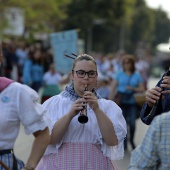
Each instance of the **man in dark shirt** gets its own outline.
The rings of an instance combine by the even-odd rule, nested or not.
[[[170,111],[170,76],[167,76],[167,71],[159,81],[155,87],[147,91],[146,96],[146,101],[141,110],[140,115],[141,119],[145,124],[150,125],[150,124],[154,117],[164,112]],[[155,103],[159,103],[157,104],[157,108],[155,108],[154,114],[150,115],[151,111],[153,108]],[[158,102],[157,102],[158,100],[160,101]],[[160,100],[158,99],[160,98]]]

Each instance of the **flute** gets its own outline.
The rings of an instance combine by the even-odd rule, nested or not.
[[[83,110],[80,111],[80,116],[79,114],[78,121],[83,124],[84,124],[88,122],[87,110],[87,106],[84,106]],[[85,85],[85,90],[83,91],[88,91],[87,85],[86,87]]]
[[[146,119],[152,119],[154,117],[157,110],[160,104],[161,104],[162,94],[161,94],[159,98],[154,105],[151,110],[149,114],[148,115],[147,117],[146,115]],[[162,78],[161,82],[162,84],[163,77],[166,76],[170,76],[170,66],[169,68],[166,72]],[[162,92],[164,89],[166,88],[162,88]]]

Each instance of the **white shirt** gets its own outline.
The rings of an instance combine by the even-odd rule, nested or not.
[[[38,102],[37,104],[38,95],[36,92],[29,87],[16,82],[15,82],[13,83],[12,83],[0,93],[0,150],[6,149],[10,149],[14,147],[14,143],[18,135],[20,127],[20,123],[22,123],[25,129],[25,134],[30,134],[39,130],[43,130],[50,123],[50,119],[45,115],[45,110]]]
[[[43,77],[43,79],[46,85],[57,85],[61,80],[61,75],[60,74],[56,72],[57,73],[51,74],[51,72],[49,71],[45,73]]]
[[[111,120],[113,124],[115,132],[117,136],[119,145],[115,146],[107,146],[104,141],[101,134],[97,121],[95,114],[91,108],[87,104],[87,114],[89,119],[87,123],[86,124],[82,124],[78,122],[78,116],[80,115],[75,116],[70,123],[67,131],[60,142],[56,146],[52,145],[49,145],[46,150],[45,155],[52,153],[57,153],[58,150],[62,143],[73,142],[80,142],[96,144],[100,144],[104,155],[108,157],[112,160],[114,160],[121,159],[124,155],[124,147],[123,143],[127,132],[126,129],[126,123],[124,118],[122,114],[122,111],[119,106],[114,103],[113,101],[102,99],[98,99],[98,102],[100,107],[107,115]],[[74,101],[70,100],[70,98],[69,97],[65,97],[61,94],[59,94],[47,100],[43,105],[46,109],[47,110],[47,114],[49,115],[53,122],[52,126],[54,126],[55,122],[58,120],[68,112],[72,105]]]

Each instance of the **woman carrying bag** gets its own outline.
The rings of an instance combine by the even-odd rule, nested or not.
[[[138,92],[144,92],[144,86],[143,81],[141,75],[137,72],[135,70],[135,60],[134,56],[130,55],[125,55],[124,57],[123,55],[122,61],[123,71],[117,72],[113,81],[111,85],[111,90],[110,94],[109,99],[112,99],[113,97],[113,93],[114,95],[116,90],[119,95],[121,104],[119,105],[121,108],[126,121],[128,126],[129,126],[130,136],[130,143],[133,150],[136,147],[134,143],[134,138],[136,127],[135,122],[136,124],[137,113],[138,111],[134,96],[135,93]],[[126,138],[124,146],[126,151],[127,148],[127,138]],[[115,100],[119,98],[117,97],[115,97]]]

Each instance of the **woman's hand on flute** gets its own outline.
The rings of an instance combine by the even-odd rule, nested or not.
[[[98,101],[96,97],[93,93],[89,91],[85,91],[83,97],[87,103],[88,103],[90,107],[93,111],[99,109]]]
[[[69,112],[69,114],[73,117],[77,115],[81,110],[83,110],[86,105],[85,100],[84,98],[79,98],[81,99],[77,99],[73,104]]]

